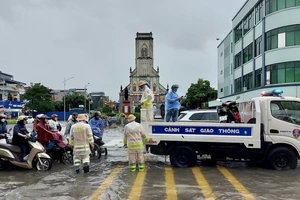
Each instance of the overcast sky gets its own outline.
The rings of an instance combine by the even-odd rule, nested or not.
[[[63,79],[73,77],[75,78],[66,82],[66,88],[83,88],[88,82],[92,83],[87,87],[89,92],[103,91],[112,100],[118,100],[118,94],[121,85],[126,86],[129,82],[129,67],[135,68],[135,42],[136,32],[152,32],[154,39],[154,67],[160,66],[160,82],[164,85],[180,84],[178,93],[184,96],[191,83],[196,83],[199,77],[210,81],[212,87],[217,88],[217,47],[220,41],[216,41],[216,37],[222,39],[228,34],[232,25],[231,20],[245,2],[245,0],[190,0],[186,1],[176,0],[153,0],[149,1],[139,0],[0,0],[0,71],[14,75],[15,80],[24,82],[28,84],[39,82],[46,86],[55,89],[64,89]]]

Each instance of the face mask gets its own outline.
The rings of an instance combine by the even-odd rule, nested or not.
[[[1,122],[5,122],[5,119],[1,119]]]

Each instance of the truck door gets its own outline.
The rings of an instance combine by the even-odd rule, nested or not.
[[[269,110],[269,123],[268,130],[266,130],[266,133],[269,133],[271,138],[273,137],[271,136],[284,136],[294,138],[300,140],[300,102],[291,100],[280,99],[278,100],[272,100],[270,101]]]

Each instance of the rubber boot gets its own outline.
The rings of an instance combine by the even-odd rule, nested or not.
[[[83,164],[83,169],[84,173],[88,173],[89,171],[89,165],[86,163]]]

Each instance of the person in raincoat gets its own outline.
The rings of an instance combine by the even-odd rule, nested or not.
[[[174,122],[176,122],[178,117],[180,106],[181,108],[180,100],[181,102],[182,97],[179,97],[177,93],[177,91],[179,87],[177,84],[171,86],[171,91],[166,95],[165,100],[165,107],[166,113],[165,120],[166,122],[170,122],[171,120]]]
[[[152,102],[154,101],[154,95],[150,88],[146,85],[148,84],[146,81],[142,80],[140,81],[139,81],[138,85],[143,91],[141,99],[141,107],[144,109],[146,109],[146,117],[147,121],[153,121],[153,106]]]
[[[124,147],[128,147],[129,167],[130,171],[135,172],[133,171],[136,171],[137,160],[138,162],[138,167],[139,171],[144,171],[145,166],[144,163],[144,153],[143,155],[144,147],[144,143],[157,143],[150,138],[150,140],[146,135],[142,126],[140,123],[135,122],[136,117],[134,115],[130,114],[127,119],[128,123],[125,127],[124,130],[124,138],[123,143],[124,141]]]
[[[76,117],[78,122],[76,124],[72,125],[70,132],[70,144],[73,148],[73,152],[74,158],[73,156],[75,171],[76,169],[76,173],[79,173],[81,164],[83,165],[83,169],[84,173],[88,173],[89,171],[90,155],[91,151],[90,150],[90,145],[93,150],[94,146],[94,141],[92,131],[90,126],[86,122],[86,117],[84,114],[80,114]]]
[[[71,119],[68,120],[68,123],[65,130],[64,136],[67,138],[69,138],[70,134],[70,132],[72,125],[74,125],[77,121],[76,119],[78,115],[75,111],[72,115]]]

